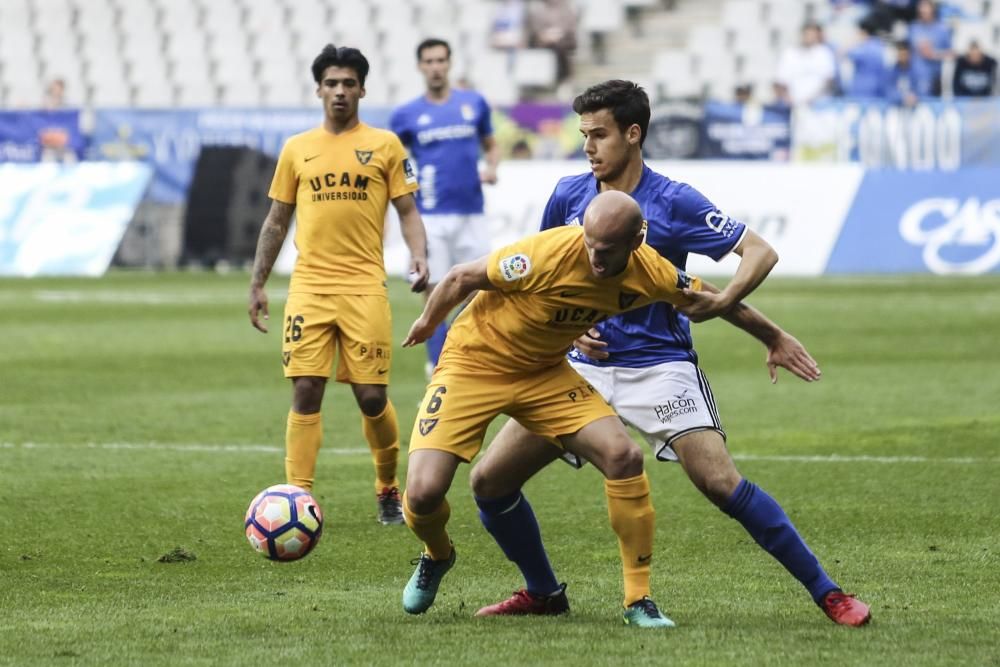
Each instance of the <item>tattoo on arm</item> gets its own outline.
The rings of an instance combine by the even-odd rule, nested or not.
[[[268,278],[286,237],[295,205],[274,200],[262,226],[257,245],[252,273],[252,285],[263,286]]]

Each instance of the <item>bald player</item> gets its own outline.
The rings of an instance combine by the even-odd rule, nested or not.
[[[286,430],[286,478],[292,484],[311,490],[322,437],[321,405],[336,353],[338,382],[349,383],[362,416],[362,429],[374,457],[377,518],[381,524],[403,524],[397,469],[399,441],[396,412],[387,395],[391,356],[391,320],[383,256],[384,217],[390,200],[399,214],[403,236],[410,251],[414,291],[422,291],[428,280],[425,233],[413,194],[417,189],[416,177],[398,138],[391,132],[373,128],[359,121],[358,110],[370,64],[358,49],[327,45],[311,64],[325,116],[321,126],[290,138],[281,151],[269,195],[274,202],[260,232],[251,280],[248,311],[252,326],[267,333],[268,302],[264,286],[288,231],[292,213],[297,212],[295,243],[298,252],[285,307],[282,354],[284,375],[292,380],[293,394]]]
[[[596,323],[618,313],[661,300],[680,306],[715,296],[700,291],[702,282],[685,274],[643,242],[645,224],[638,203],[622,192],[609,192],[596,196],[586,210],[583,226],[563,227],[533,235],[473,262],[455,266],[440,283],[402,345],[411,346],[427,340],[448,312],[476,290],[480,291],[450,329],[440,363],[430,381],[411,435],[406,493],[402,505],[407,524],[425,546],[403,594],[404,610],[421,614],[432,605],[442,577],[454,564],[456,555],[446,527],[450,511],[445,497],[459,464],[471,462],[480,450],[487,426],[498,415],[507,414],[534,433],[595,465],[604,475],[610,521],[618,539],[624,569],[624,622],[640,627],[672,627],[648,595],[655,520],[641,451],[607,403],[569,364],[564,356],[574,340]]]

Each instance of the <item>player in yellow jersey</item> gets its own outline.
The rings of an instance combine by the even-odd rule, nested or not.
[[[657,301],[682,305],[715,299],[715,294],[700,291],[701,281],[686,275],[644,242],[644,221],[638,203],[622,192],[599,194],[586,209],[583,226],[566,226],[536,234],[474,262],[456,266],[441,281],[402,345],[409,346],[425,341],[449,311],[475,290],[481,290],[453,325],[412,431],[404,509],[407,524],[426,546],[403,593],[403,607],[409,613],[423,613],[433,604],[440,581],[455,561],[455,551],[445,527],[450,511],[445,496],[460,462],[470,462],[479,451],[488,425],[498,414],[506,414],[539,435],[594,464],[604,475],[610,522],[618,537],[625,582],[625,615],[641,627],[671,627],[648,596],[654,522],[642,452],[604,399],[569,365],[564,356],[576,337],[607,317]]]
[[[397,415],[386,393],[391,361],[391,319],[383,258],[383,233],[386,210],[390,200],[400,216],[403,235],[411,254],[411,277],[414,292],[423,290],[428,279],[425,233],[413,195],[418,181],[395,134],[360,123],[357,112],[370,64],[357,48],[326,46],[311,66],[325,114],[322,126],[289,138],[281,151],[269,195],[273,201],[258,241],[249,294],[249,317],[254,327],[267,333],[268,299],[263,288],[287,234],[293,211],[297,214],[295,243],[298,253],[285,308],[282,355],[285,376],[292,380],[293,396],[286,429],[286,474],[288,482],[311,490],[322,433],[320,410],[327,381],[337,354],[336,381],[350,383],[362,416],[362,428],[373,455],[379,521],[384,524],[403,524],[398,480],[396,474],[399,445]]]

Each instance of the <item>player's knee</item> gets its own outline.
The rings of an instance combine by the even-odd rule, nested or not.
[[[293,410],[300,414],[312,414],[320,411],[327,379],[318,377],[298,377],[293,379]]]
[[[487,470],[480,470],[480,466],[475,466],[470,473],[470,486],[476,498],[488,498],[489,499],[498,498],[511,494],[518,489],[509,483],[499,478],[495,475],[489,475]]]
[[[387,398],[384,394],[373,393],[358,397],[357,402],[360,409],[363,414],[369,417],[376,417],[384,412],[387,404]]]
[[[405,495],[407,508],[412,512],[419,515],[425,515],[434,512],[444,500],[446,489],[432,480],[408,479]]]
[[[634,442],[625,438],[624,441],[617,443],[610,449],[605,462],[604,472],[606,477],[610,479],[622,479],[640,475],[643,471],[643,450]]]

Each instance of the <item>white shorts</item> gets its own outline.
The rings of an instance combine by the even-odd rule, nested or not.
[[[457,264],[470,262],[489,254],[491,250],[487,217],[481,214],[423,214],[422,218],[426,231],[428,247],[428,265],[431,284],[437,284],[451,268]]]
[[[610,404],[624,422],[639,432],[651,446],[657,459],[663,461],[678,461],[677,456],[671,445],[678,438],[688,433],[701,430],[714,430],[726,437],[708,381],[703,371],[694,364],[686,361],[668,362],[645,368],[599,366],[571,361],[571,366],[587,380]],[[583,464],[579,458],[567,453],[564,457],[568,462],[579,467]]]

